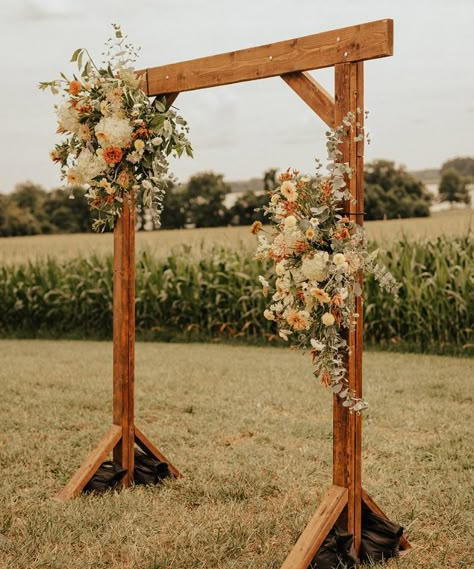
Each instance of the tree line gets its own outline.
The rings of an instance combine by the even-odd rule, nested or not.
[[[212,172],[205,172],[193,175],[185,185],[169,184],[165,199],[161,222],[163,229],[175,229],[189,227],[211,227],[231,225],[249,225],[256,220],[265,221],[263,207],[268,201],[267,192],[278,186],[278,169],[269,169],[263,175],[260,192],[249,190],[240,195],[232,205],[227,207],[225,201],[231,190],[223,175]],[[89,209],[85,196],[86,190],[81,187],[74,187],[70,192],[60,188],[49,191],[30,181],[16,186],[11,195],[0,194],[0,236],[10,236],[44,234],[90,232],[94,214]],[[367,164],[364,173],[365,219],[370,220],[429,216],[432,199],[424,184],[407,172],[405,168],[387,160],[377,160]],[[440,197],[446,201],[470,203],[466,184],[474,179],[474,158],[457,158],[444,163],[441,172]],[[138,229],[154,229],[154,224],[149,212],[138,203]]]

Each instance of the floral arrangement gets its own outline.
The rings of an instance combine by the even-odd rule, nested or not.
[[[315,177],[301,176],[297,170],[283,172],[279,178],[280,184],[270,195],[269,205],[263,208],[275,227],[268,238],[260,222],[255,222],[252,231],[258,235],[257,259],[270,259],[273,263],[274,271],[270,277],[259,276],[264,295],[271,299],[264,313],[266,319],[277,322],[280,337],[285,340],[294,339],[297,345],[310,350],[314,367],[314,375],[343,400],[342,405],[357,413],[367,408],[367,403],[355,395],[348,384],[345,362],[348,346],[345,332],[355,327],[358,316],[356,312],[356,298],[362,294],[361,281],[362,270],[373,273],[380,286],[395,295],[399,287],[393,277],[381,264],[376,263],[377,251],[369,253],[366,248],[366,239],[363,227],[347,217],[342,210],[343,204],[352,199],[345,180],[352,174],[348,164],[342,162],[339,146],[347,132],[351,132],[356,119],[352,113],[345,117],[341,126],[327,133],[327,147],[328,153],[327,176],[321,173],[322,164],[317,160]]]
[[[63,102],[55,107],[58,119],[58,133],[66,135],[66,140],[56,145],[50,157],[61,166],[61,179],[71,186],[81,184],[88,188],[86,196],[91,208],[98,212],[93,229],[102,230],[107,226],[113,228],[116,218],[121,214],[124,200],[140,195],[144,208],[152,210],[155,224],[158,228],[165,189],[170,178],[168,159],[169,155],[180,156],[185,152],[192,157],[192,149],[187,137],[188,129],[184,120],[172,108],[168,108],[165,99],[150,99],[141,88],[144,77],[137,75],[132,66],[138,53],[127,41],[118,25],[113,25],[115,37],[108,40],[105,53],[106,61],[103,67],[97,67],[86,49],[77,49],[70,60],[77,63],[80,75],[70,79],[61,72],[61,80],[40,83],[39,87],[44,90],[48,88],[55,94],[63,93]]]

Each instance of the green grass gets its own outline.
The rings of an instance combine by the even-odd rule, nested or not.
[[[98,497],[84,496],[62,505],[49,499],[61,488],[111,422],[111,344],[96,342],[0,341],[1,432],[0,437],[0,568],[5,569],[278,569],[298,535],[316,509],[331,480],[331,402],[329,394],[313,382],[308,356],[280,349],[215,345],[137,344],[137,423],[187,476],[154,488],[139,488]],[[404,525],[416,549],[396,565],[404,569],[466,569],[471,566],[473,493],[472,488],[472,362],[465,359],[370,352],[365,355],[365,393],[371,405],[364,422],[364,478],[366,488],[393,519]]]
[[[113,241],[111,234],[75,234],[71,235],[47,235],[6,238],[0,238],[0,264],[18,263],[48,256],[63,259],[83,255],[112,253]],[[388,245],[405,235],[409,238],[418,239],[426,238],[431,239],[441,235],[463,236],[474,227],[474,209],[465,209],[437,213],[429,218],[421,218],[367,222],[366,225],[369,238]],[[139,232],[137,236],[137,250],[147,249],[155,254],[166,256],[173,249],[184,244],[192,245],[195,253],[219,245],[233,246],[237,248],[255,248],[256,240],[249,232],[249,227],[216,228],[177,230],[162,230],[154,232]]]

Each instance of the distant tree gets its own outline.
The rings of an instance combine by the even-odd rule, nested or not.
[[[29,181],[16,185],[10,196],[11,201],[18,206],[21,210],[25,212],[24,215],[30,219],[35,219],[37,223],[33,223],[30,230],[39,233],[50,233],[54,231],[44,207],[45,202],[48,197],[48,192],[39,185]]]
[[[439,196],[441,201],[449,201],[451,204],[455,202],[470,204],[470,196],[467,187],[467,179],[461,176],[455,169],[451,168],[443,171],[439,187]]]
[[[364,173],[364,185],[365,211],[367,220],[415,217],[424,217],[430,215],[431,196],[422,183],[409,174],[402,166],[396,167],[394,161],[377,160],[367,164]]]
[[[41,232],[41,228],[38,221],[29,210],[20,208],[16,202],[11,197],[11,195],[0,195],[0,236],[5,237],[28,235],[33,235]]]
[[[214,227],[226,225],[228,218],[228,212],[224,202],[225,195],[230,191],[230,187],[225,183],[222,175],[211,172],[204,172],[191,177],[184,191],[183,197],[185,201],[186,223],[195,225],[197,227]]]
[[[263,180],[264,184],[264,189],[266,192],[275,190],[279,185],[278,181],[277,176],[278,169],[274,168],[270,168],[264,172],[264,176]]]
[[[92,231],[92,224],[94,216],[89,207],[87,200],[85,196],[86,192],[84,188],[78,186],[66,191],[63,189],[55,189],[48,193],[47,198],[44,204],[44,210],[48,216],[48,218],[54,229],[54,232],[61,233],[80,233]]]
[[[474,181],[474,157],[457,157],[447,161],[442,165],[441,170],[441,174],[442,174],[449,170],[455,170],[460,176],[464,177],[469,178],[469,181]]]
[[[264,215],[263,206],[268,204],[268,196],[265,194],[258,195],[252,191],[248,191],[240,197],[230,209],[229,213],[230,217],[230,223],[233,225],[250,225],[255,221],[261,221],[263,224],[267,219]]]
[[[186,197],[184,189],[170,184],[167,189],[164,201],[164,208],[161,217],[161,227],[164,229],[180,229],[185,227],[186,223]]]

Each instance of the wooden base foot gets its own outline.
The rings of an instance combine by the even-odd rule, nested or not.
[[[339,486],[333,485],[328,492],[315,514],[301,534],[292,550],[289,554],[280,569],[307,569],[313,559],[324,541],[326,537],[337,521],[348,503],[348,489]],[[387,519],[389,519],[365,490],[362,489],[362,502],[373,512]],[[400,539],[400,556],[407,554],[413,547],[403,535]]]
[[[53,498],[55,501],[64,502],[80,494],[84,488],[94,475],[97,470],[110,454],[122,441],[122,429],[119,425],[112,424],[104,436],[93,451],[91,451],[82,464],[63,489],[58,492]],[[183,476],[178,470],[153,444],[136,426],[135,428],[135,442],[143,451],[163,462],[168,463],[170,472],[177,478],[182,478]],[[129,480],[133,483],[133,472]]]
[[[328,534],[336,522],[348,502],[348,490],[343,487],[332,485],[316,512],[298,539],[293,549],[288,556],[280,569],[307,569],[312,560]]]

